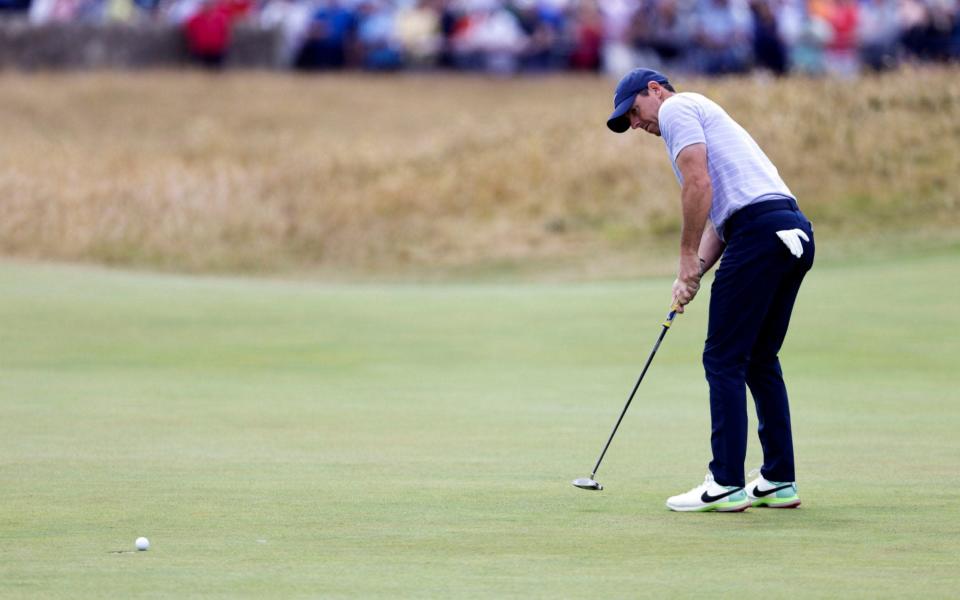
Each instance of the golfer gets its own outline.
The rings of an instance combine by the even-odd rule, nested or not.
[[[712,287],[703,362],[710,391],[712,460],[705,481],[691,491],[667,499],[667,507],[675,511],[741,511],[755,505],[790,509],[801,504],[796,483],[788,398],[778,357],[802,279],[813,263],[815,248],[812,227],[774,166],[750,135],[715,102],[697,93],[677,93],[663,74],[649,69],[637,69],[624,76],[615,90],[614,109],[606,125],[617,134],[636,128],[663,139],[681,188],[682,226],[678,275],[671,290],[679,312],[697,296],[702,276],[723,256]],[[746,386],[750,388],[755,403],[764,461],[758,477],[745,486],[744,464],[747,444]]]

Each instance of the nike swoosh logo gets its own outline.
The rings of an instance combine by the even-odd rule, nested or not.
[[[781,490],[791,488],[793,484],[785,485],[767,490],[760,490],[759,487],[755,488],[753,495],[756,497],[764,497]]]
[[[743,488],[736,488],[723,494],[716,496],[712,496],[706,491],[704,491],[701,497],[701,501],[705,503],[710,503],[714,502],[731,495],[741,490]]]

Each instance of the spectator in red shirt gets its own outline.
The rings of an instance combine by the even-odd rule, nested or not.
[[[602,16],[596,3],[588,1],[581,4],[577,13],[577,18],[574,23],[574,43],[570,58],[570,67],[575,70],[599,71],[601,67],[601,56],[603,40],[603,25]]]
[[[231,36],[231,23],[234,10],[231,4],[218,2],[217,0],[205,0],[198,11],[185,22],[185,32],[190,55],[201,64],[212,69],[222,68],[229,47]]]
[[[857,37],[859,24],[859,8],[857,0],[828,0],[821,2],[815,2],[811,7],[811,13],[823,19],[829,26],[832,35],[826,47],[826,66],[829,73],[836,76],[847,78],[855,77],[859,73],[858,41]]]

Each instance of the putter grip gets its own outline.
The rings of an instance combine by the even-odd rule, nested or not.
[[[677,312],[677,307],[676,305],[671,308],[671,310],[668,314],[666,319],[663,324],[663,327],[668,328],[671,326],[673,321],[676,316]]]

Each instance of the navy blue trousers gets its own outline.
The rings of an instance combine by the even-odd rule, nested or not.
[[[711,290],[708,333],[702,358],[710,391],[712,460],[709,467],[717,483],[729,486],[745,486],[744,466],[747,444],[746,386],[750,387],[758,419],[758,431],[764,458],[761,474],[770,481],[795,481],[793,446],[788,397],[778,356],[785,337],[796,298],[804,276],[813,264],[815,249],[812,226],[793,200],[773,199],[750,205],[736,212],[724,225],[725,248]],[[775,232],[801,228],[809,237],[811,242],[803,242],[803,256],[796,259]]]

